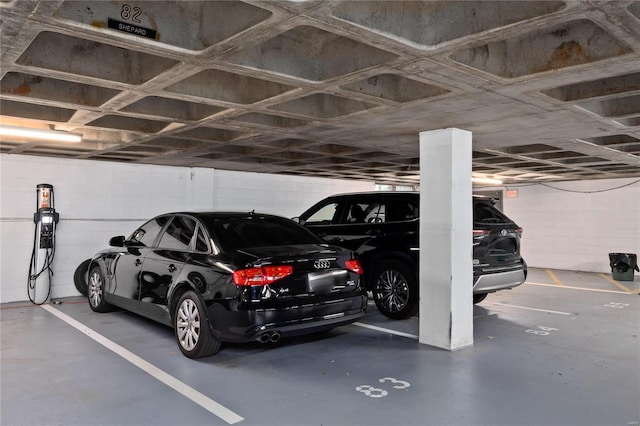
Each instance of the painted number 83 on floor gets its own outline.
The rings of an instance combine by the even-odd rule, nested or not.
[[[373,398],[380,398],[384,397],[388,395],[388,391],[384,389],[375,387],[370,385],[360,385],[355,388],[356,391],[363,393],[367,396]],[[410,387],[410,383],[408,382],[389,377],[388,377],[378,379],[378,383],[389,383],[393,389],[402,390]]]

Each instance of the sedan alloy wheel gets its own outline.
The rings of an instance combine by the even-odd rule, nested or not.
[[[91,270],[88,281],[87,290],[87,294],[90,306],[93,311],[100,312],[105,312],[109,311],[111,306],[105,301],[104,294],[104,287],[105,283],[103,274],[99,266],[94,266]]]
[[[190,299],[185,299],[178,309],[178,317],[176,325],[176,330],[179,342],[182,347],[188,351],[192,351],[198,342],[200,334],[200,316],[196,304]]]
[[[197,358],[209,356],[214,354],[220,349],[220,342],[211,332],[206,314],[205,307],[198,295],[194,291],[190,290],[182,294],[178,301],[173,320],[175,333],[179,348],[184,355],[190,358]]]

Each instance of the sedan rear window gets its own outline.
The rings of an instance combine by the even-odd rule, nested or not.
[[[261,247],[306,244],[323,244],[323,241],[306,229],[289,220],[256,216],[254,217],[217,219],[211,221],[207,224],[213,237],[224,250],[231,250]]]

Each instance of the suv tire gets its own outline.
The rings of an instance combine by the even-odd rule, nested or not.
[[[384,315],[393,319],[403,319],[408,318],[416,314],[418,309],[418,291],[417,280],[412,268],[400,260],[391,259],[389,260],[383,260],[379,265],[373,278],[372,292],[375,303],[379,311]]]
[[[474,294],[473,297],[473,304],[477,304],[482,302],[487,296],[487,293],[482,293],[484,294]]]

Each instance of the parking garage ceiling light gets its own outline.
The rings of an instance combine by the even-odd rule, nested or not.
[[[499,179],[490,178],[482,177],[472,177],[472,183],[478,184],[497,185],[502,185],[503,181]]]
[[[82,141],[82,135],[60,131],[52,130],[33,129],[12,126],[0,125],[0,136],[14,136],[42,140],[77,143]]]
[[[492,178],[484,177],[472,176],[472,182],[473,184],[496,185],[501,185],[503,184],[503,180]],[[420,180],[420,176],[418,175],[414,175],[416,176],[408,176],[408,179],[419,181]]]

